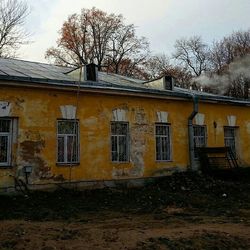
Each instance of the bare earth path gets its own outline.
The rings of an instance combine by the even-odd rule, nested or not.
[[[39,222],[19,220],[5,221],[1,221],[0,226],[0,240],[2,243],[2,249],[22,249],[27,250],[32,249],[41,249],[45,250],[60,249],[152,249],[172,249],[161,243],[151,239],[165,239],[163,238],[173,239],[198,237],[198,240],[205,235],[219,235],[223,238],[231,238],[235,237],[246,242],[243,249],[247,249],[248,242],[250,250],[250,225],[247,223],[236,223],[226,222],[224,218],[214,218],[211,222],[211,218],[201,217],[189,217],[189,221],[178,216],[172,215],[162,219],[157,218],[155,215],[148,214],[140,215],[112,213],[101,213],[99,214],[89,214],[86,218],[79,221],[72,221],[62,222],[64,221]],[[223,245],[222,247],[216,249],[223,249]]]
[[[163,249],[176,250],[201,250],[223,250],[250,249],[250,168],[229,172],[222,172],[224,178],[227,173],[228,178],[233,178],[233,180],[220,180],[190,172],[177,174],[150,182],[144,187],[130,189],[122,187],[114,189],[108,188],[97,190],[89,190],[59,189],[53,192],[28,192],[26,196],[20,195],[12,196],[0,195],[0,250],[32,250],[81,249],[98,250],[102,249],[153,250]]]

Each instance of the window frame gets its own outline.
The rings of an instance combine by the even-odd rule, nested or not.
[[[224,126],[224,143],[225,147],[230,147],[235,158],[236,159],[238,158],[237,147],[237,129],[240,127],[236,126]],[[231,139],[232,137],[225,136],[225,130],[228,129],[233,129],[234,133],[234,138],[233,136],[234,142],[234,149],[233,151],[231,146],[227,146],[226,143],[226,139]]]
[[[5,162],[0,162],[0,168],[3,168],[10,167],[12,162],[12,156],[13,138],[13,118],[9,117],[0,117],[0,120],[9,120],[10,122],[9,128],[9,132],[0,132],[0,137],[6,137],[6,135],[8,139],[7,152],[7,161]]]
[[[197,128],[204,128],[204,142],[205,140],[204,146],[201,147],[206,147],[207,145],[207,126],[205,125],[195,125],[195,123],[192,127],[193,129],[193,133],[194,149],[194,158],[195,160],[199,160],[199,157],[197,153],[196,148],[202,148],[200,147],[196,147],[195,144],[195,138],[199,136],[195,136],[194,133],[194,129]],[[200,135],[199,137],[201,137]]]
[[[62,165],[74,166],[80,164],[80,134],[79,119],[57,119],[56,126],[56,133],[57,131],[56,138],[56,164],[61,166]],[[59,154],[58,156],[59,150],[58,151],[59,142],[59,137],[63,137],[63,138],[72,136],[73,135],[74,135],[76,139],[76,143],[77,151],[76,149],[77,154],[77,158],[76,161],[68,161],[67,158],[67,148],[68,150],[67,141],[68,139],[64,141],[64,161],[62,162],[58,161],[59,159]],[[75,134],[59,134],[58,132],[58,128],[59,122],[76,122],[77,124],[77,130]],[[66,148],[65,146],[66,144]],[[66,162],[65,160],[66,158]]]
[[[159,122],[155,123],[155,131],[154,135],[155,139],[155,161],[158,162],[169,162],[173,161],[172,154],[172,138],[171,134],[172,134],[171,124],[169,123],[164,123]],[[167,137],[169,142],[169,159],[165,160],[161,159],[157,159],[157,139],[156,141],[157,136],[165,138]],[[168,136],[161,135],[157,135],[156,132],[156,127],[158,126],[166,126],[168,129]]]
[[[129,163],[130,161],[130,137],[129,122],[125,121],[111,121],[110,124],[110,159],[112,163],[121,163],[119,164],[125,163]],[[127,154],[126,159],[127,160],[121,161],[119,159],[119,152],[117,157],[118,159],[119,160],[113,160],[113,152],[116,152],[112,150],[112,140],[113,136],[120,137],[123,135],[113,135],[112,132],[112,124],[116,124],[114,123],[121,124],[126,124],[127,128],[127,132],[125,136],[126,136],[126,150]],[[117,150],[118,148],[120,146],[117,146]]]

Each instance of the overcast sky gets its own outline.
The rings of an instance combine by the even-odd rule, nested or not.
[[[164,52],[171,55],[175,40],[184,37],[189,37],[195,35],[201,35],[206,42],[211,43],[237,30],[245,30],[250,28],[250,0],[27,0],[30,7],[31,11],[26,24],[32,43],[22,47],[19,53],[19,57],[26,60],[45,62],[44,55],[47,48],[56,45],[56,41],[58,37],[58,32],[64,22],[70,14],[79,13],[81,8],[89,8],[96,7],[109,13],[122,14],[125,18],[127,24],[132,23],[136,25],[138,35],[147,37],[151,45],[151,50],[156,53]]]

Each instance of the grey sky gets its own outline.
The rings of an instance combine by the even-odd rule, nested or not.
[[[56,0],[27,0],[31,9],[31,13],[27,21],[27,28],[31,36],[32,43],[22,47],[19,54],[22,59],[45,62],[44,55],[47,48],[55,45],[58,37],[58,31],[69,15],[75,13],[79,13],[81,8],[91,8],[94,6],[103,10],[109,13],[122,14],[126,19],[126,23],[135,23],[138,35],[147,37],[151,45],[151,50],[156,53],[160,52],[164,52],[171,55],[175,40],[183,37],[187,37],[195,35],[201,35],[206,42],[210,43],[223,37],[237,30],[245,30],[250,28],[250,0],[151,0]]]

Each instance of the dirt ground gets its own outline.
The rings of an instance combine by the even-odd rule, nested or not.
[[[144,188],[128,188],[79,191],[60,190],[53,193],[37,192],[28,194],[28,196],[0,196],[0,250],[14,249],[40,249],[44,250],[61,249],[174,249],[250,249],[250,185],[247,177],[244,181],[220,180],[195,174],[178,174],[171,177],[167,177],[150,183]]]

